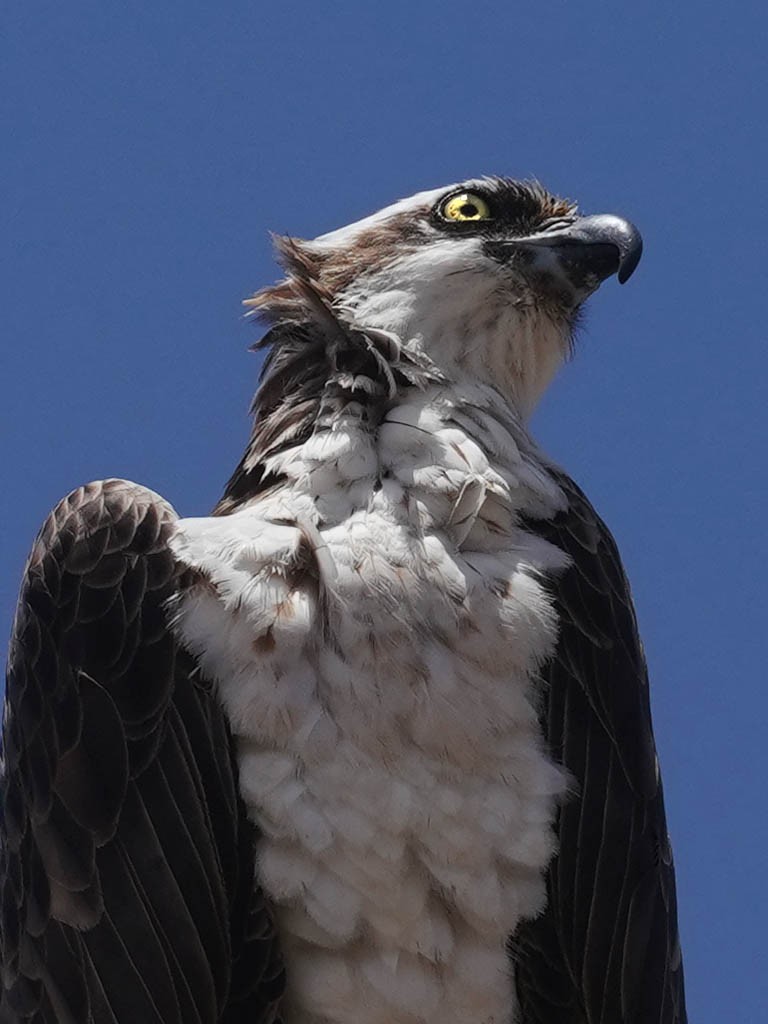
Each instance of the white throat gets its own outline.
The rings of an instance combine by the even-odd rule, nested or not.
[[[569,352],[569,338],[562,323],[533,303],[528,290],[510,284],[509,270],[489,266],[486,259],[473,266],[465,251],[452,240],[411,253],[372,274],[360,276],[338,299],[339,308],[352,315],[358,325],[390,331],[410,346],[419,346],[452,380],[481,382],[493,386],[513,405],[526,421]]]

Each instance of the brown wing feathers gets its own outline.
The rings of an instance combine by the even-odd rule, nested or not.
[[[229,734],[211,691],[167,629],[166,602],[180,584],[180,571],[166,545],[176,514],[152,492],[123,481],[105,481],[74,491],[48,518],[30,556],[12,641],[6,698],[2,781],[6,839],[1,857],[3,983],[0,1022],[169,1022],[273,1021],[284,982],[268,909],[253,891],[252,837],[237,791]]]

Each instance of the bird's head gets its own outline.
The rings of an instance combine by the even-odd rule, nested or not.
[[[248,448],[216,510],[226,514],[279,480],[289,452],[312,436],[321,420],[327,429],[338,416],[353,409],[373,426],[402,389],[440,384],[492,386],[521,418],[526,418],[570,350],[579,307],[604,279],[615,274],[624,282],[640,260],[640,234],[629,222],[611,215],[581,217],[571,202],[553,196],[537,183],[487,177],[417,194],[355,223],[310,241],[277,237],[275,245],[288,276],[245,302],[271,326],[259,346],[269,350],[253,406],[254,426]]]
[[[608,277],[616,273],[621,283],[629,277],[640,258],[642,243],[636,227],[613,215],[580,216],[571,202],[554,196],[537,183],[485,177],[417,194],[362,220],[309,241],[277,240],[289,275],[287,282],[258,296],[255,304],[264,307],[281,290],[286,299],[297,276],[315,283],[342,322],[392,332],[406,345],[417,346],[449,377],[466,376],[496,386],[527,416],[570,350],[577,316],[582,303]]]

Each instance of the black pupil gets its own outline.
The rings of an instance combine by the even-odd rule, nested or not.
[[[476,216],[478,214],[478,210],[476,206],[472,203],[464,203],[460,208],[460,212],[463,216],[470,217]]]

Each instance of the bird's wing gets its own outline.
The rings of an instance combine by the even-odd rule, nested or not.
[[[650,718],[647,672],[628,586],[613,538],[578,487],[564,475],[557,476],[568,499],[568,508],[550,521],[530,520],[527,527],[546,538],[570,555],[573,565],[551,583],[561,621],[557,653],[545,672],[546,686],[541,714],[551,753],[572,775],[573,792],[558,814],[559,852],[548,873],[548,906],[542,917],[523,926],[513,941],[523,1024],[682,1024],[686,1021],[673,866]]]
[[[253,886],[252,836],[238,793],[230,737],[220,709],[190,657],[177,646],[167,624],[167,602],[183,582],[183,572],[167,548],[176,513],[154,493],[125,481],[109,480],[82,487],[60,503],[43,526],[29,559],[12,637],[4,717],[0,874],[2,922],[2,991],[0,1021],[45,1024],[203,1024],[272,1023],[284,982],[270,914]]]

